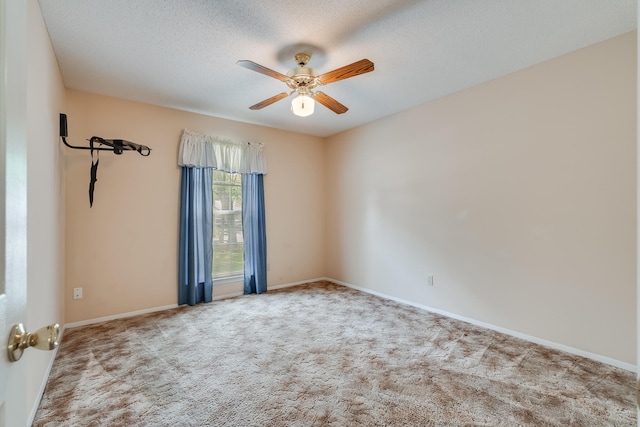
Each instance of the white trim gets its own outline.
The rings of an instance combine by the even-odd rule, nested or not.
[[[40,389],[33,405],[27,421],[27,426],[31,426],[34,420],[46,387],[51,371],[59,349],[59,345],[52,351],[50,360],[44,374]],[[63,325],[60,331],[59,344],[62,340],[66,327],[67,326]]]
[[[323,278],[334,283],[387,299],[411,306],[468,323],[512,336],[557,350],[584,357],[619,368],[636,373],[638,366],[624,362],[604,356],[588,352],[561,344],[525,334],[462,316],[431,307],[406,300],[392,296],[376,291],[329,278]]]
[[[138,315],[178,308],[177,304],[162,306],[140,310],[102,317],[75,322],[67,323],[64,327],[69,329],[107,321],[130,317]],[[299,285],[322,280],[330,280],[332,279],[321,278],[317,278],[296,282],[271,286],[268,286],[268,290],[272,290]],[[243,292],[237,292],[215,296],[213,298],[214,301],[243,295]]]
[[[164,306],[156,307],[124,313],[91,319],[75,322],[69,323],[64,326],[67,328],[74,328],[87,325],[118,319],[130,317],[142,314],[144,314],[172,309],[178,307],[178,304],[173,304]]]

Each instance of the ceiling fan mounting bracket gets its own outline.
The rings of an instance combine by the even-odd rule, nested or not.
[[[296,63],[297,63],[299,67],[305,67],[309,61],[311,56],[310,54],[304,53],[298,53],[294,56]]]

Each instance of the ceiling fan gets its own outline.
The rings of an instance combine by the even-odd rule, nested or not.
[[[314,112],[314,100],[338,114],[346,113],[348,108],[325,93],[315,90],[316,87],[342,80],[373,71],[375,66],[370,60],[364,59],[320,75],[313,69],[307,66],[311,55],[306,53],[298,53],[294,57],[298,66],[288,71],[286,75],[270,69],[249,60],[238,60],[237,64],[250,70],[258,72],[277,79],[287,84],[291,91],[278,94],[249,107],[252,110],[259,110],[287,97],[293,94],[298,94],[292,101],[291,108],[293,113],[299,116],[308,116]]]

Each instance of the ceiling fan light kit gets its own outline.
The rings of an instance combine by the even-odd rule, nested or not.
[[[300,94],[294,98],[291,103],[291,111],[296,115],[301,117],[305,117],[313,114],[314,110],[314,106],[315,102],[311,97],[305,94]]]
[[[349,109],[330,96],[318,91],[313,91],[317,86],[324,85],[373,71],[375,66],[370,60],[364,59],[321,75],[307,65],[311,55],[305,53],[298,53],[294,57],[298,66],[290,71],[285,75],[248,60],[240,60],[236,63],[243,67],[277,79],[285,83],[292,91],[288,93],[284,92],[248,107],[253,110],[259,110],[291,95],[296,94],[291,104],[291,111],[298,116],[305,117],[314,113],[315,100],[337,114],[343,114]]]

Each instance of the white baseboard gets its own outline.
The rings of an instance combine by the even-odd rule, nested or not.
[[[73,328],[107,321],[130,317],[142,314],[144,314],[176,308],[179,306],[176,304],[156,307],[118,314],[75,322],[67,323],[64,328]],[[321,280],[330,280],[325,278],[317,278],[302,281],[283,284],[278,285],[268,286],[268,290],[273,290],[288,287],[295,286]],[[214,301],[217,300],[235,297],[243,295],[243,292],[235,292],[221,295],[214,296]]]
[[[97,318],[91,319],[75,322],[68,323],[64,326],[67,328],[73,328],[112,320],[130,317],[142,314],[144,314],[171,309],[178,307],[178,304],[173,304],[164,306],[156,307],[129,312]]]
[[[35,401],[30,412],[29,417],[27,421],[27,426],[31,426],[34,420],[47,384],[51,371],[59,349],[59,346],[52,351],[50,359],[46,370],[45,371],[41,385]],[[64,324],[60,331],[59,342],[61,342],[66,328]]]
[[[629,371],[636,373],[638,369],[636,365],[631,364],[607,357],[578,349],[511,330],[476,320],[417,303],[392,296],[376,291],[329,278],[323,278],[334,283],[387,299],[411,306],[478,326],[483,328],[492,330],[554,349],[562,351],[594,360]]]

